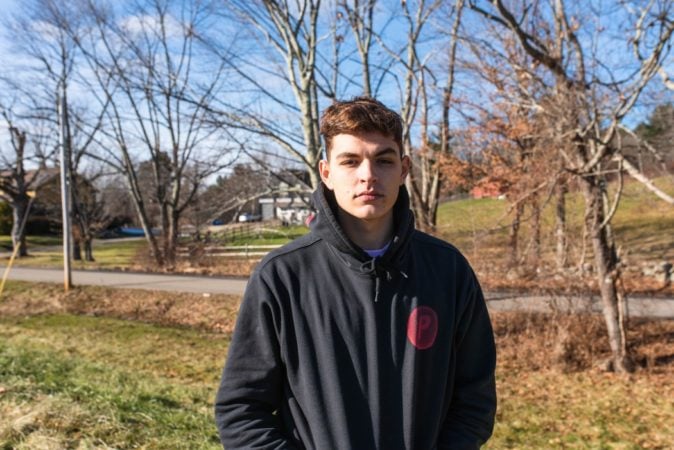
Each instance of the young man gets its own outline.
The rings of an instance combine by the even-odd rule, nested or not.
[[[479,284],[465,259],[451,245],[415,230],[404,181],[411,165],[407,156],[402,156],[402,124],[399,116],[374,99],[363,97],[333,104],[324,113],[321,123],[328,158],[319,164],[323,184],[312,196],[318,213],[311,225],[311,233],[266,256],[252,275],[243,300],[215,404],[216,420],[222,442],[226,449],[388,449],[476,449],[491,436],[496,406],[494,374],[495,350],[491,326]]]

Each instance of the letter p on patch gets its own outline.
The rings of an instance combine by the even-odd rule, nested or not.
[[[437,335],[438,327],[438,320],[436,312],[431,308],[427,306],[419,306],[410,313],[407,325],[407,336],[411,344],[416,348],[420,350],[424,350],[433,346]]]

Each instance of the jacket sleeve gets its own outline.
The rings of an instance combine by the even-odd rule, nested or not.
[[[466,305],[460,317],[454,342],[456,354],[456,368],[452,399],[438,443],[438,449],[464,450],[477,449],[488,440],[493,431],[496,409],[495,373],[496,357],[494,338],[492,328],[483,294],[473,273]]]
[[[292,448],[282,431],[281,422],[277,413],[282,399],[283,381],[283,370],[275,324],[279,316],[278,306],[268,288],[257,270],[250,279],[243,298],[215,402],[215,419],[222,444],[227,450],[242,449],[288,449]]]

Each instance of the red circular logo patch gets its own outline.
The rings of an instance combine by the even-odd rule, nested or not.
[[[427,306],[419,306],[412,311],[408,320],[407,329],[407,337],[414,347],[420,350],[424,350],[433,346],[437,335],[438,327],[438,320],[436,312],[431,308]]]

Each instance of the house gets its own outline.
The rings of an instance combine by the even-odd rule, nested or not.
[[[26,170],[23,176],[23,183],[26,191],[36,191],[49,183],[59,181],[60,169],[56,168],[40,167],[42,168]],[[17,178],[22,176],[13,170],[2,170],[0,173],[0,197],[10,197],[15,192],[19,191],[17,184]]]
[[[487,175],[476,182],[476,183],[470,192],[472,197],[477,199],[484,198],[503,198],[510,184],[504,179],[491,175]]]
[[[279,220],[284,224],[303,224],[313,210],[311,203],[311,195],[312,191],[310,183],[309,173],[303,170],[291,169],[274,174],[274,184],[273,195],[262,197],[258,200],[260,207],[260,213],[263,221],[274,220]]]
[[[21,203],[22,197],[25,207],[29,199],[25,196],[31,192],[36,196],[26,223],[26,230],[32,234],[47,234],[52,232],[60,226],[60,172],[58,168],[42,167],[25,171],[22,175],[15,170],[6,170],[0,171],[0,200],[10,204]],[[56,195],[50,195],[51,191],[55,191]],[[23,177],[22,183],[18,182]]]

